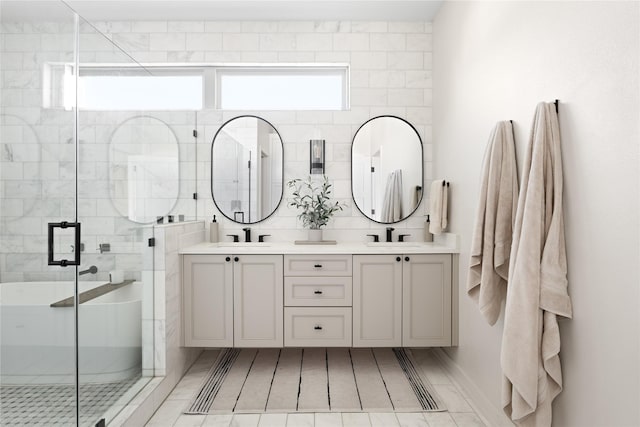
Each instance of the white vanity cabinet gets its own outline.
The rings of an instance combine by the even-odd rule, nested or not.
[[[183,255],[183,296],[184,344],[188,347],[283,347],[283,259],[282,255]]]
[[[235,255],[234,260],[234,276],[233,280],[234,296],[234,347],[283,347],[283,255]]]
[[[353,292],[353,347],[389,347],[400,346],[411,347],[448,346],[452,345],[451,332],[451,254],[408,254],[406,255],[354,255]]]
[[[353,255],[354,268],[353,279],[353,325],[354,329],[353,342],[353,347],[393,347],[402,345],[402,259],[400,255]]]
[[[285,301],[284,344],[288,347],[352,347],[352,255],[331,255],[313,254],[311,255],[285,255],[284,260],[285,279],[284,294]]]
[[[224,254],[229,248],[204,244],[183,251],[183,325],[184,345],[191,347],[442,347],[457,345],[457,246],[418,245],[386,248],[359,244],[319,247],[285,244],[258,247],[240,246],[234,255]]]
[[[188,347],[233,347],[233,265],[231,256],[219,255],[184,255],[183,260],[183,303],[184,345]]]
[[[435,254],[429,255],[419,254],[403,255],[402,266],[402,289],[403,295],[402,314],[402,346],[409,347],[419,347],[452,346],[452,264],[451,255],[445,254]]]

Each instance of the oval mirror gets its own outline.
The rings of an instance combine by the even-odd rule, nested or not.
[[[214,202],[219,211],[226,217],[238,223],[249,224],[262,221],[274,213],[281,201],[283,192],[283,144],[280,136],[274,127],[264,119],[254,116],[240,116],[225,122],[215,135],[212,143],[211,176],[211,189]]]
[[[111,201],[118,213],[136,223],[155,223],[157,217],[168,215],[176,204],[179,193],[179,149],[177,136],[166,123],[156,118],[148,116],[137,116],[126,120],[119,125],[112,134],[109,146],[109,181]]]
[[[371,119],[362,125],[354,136],[352,146],[352,193],[355,204],[364,215],[374,221],[387,224],[400,221],[410,216],[417,208],[422,200],[423,190],[423,153],[422,142],[418,133],[412,125],[403,119],[393,116],[380,116]]]

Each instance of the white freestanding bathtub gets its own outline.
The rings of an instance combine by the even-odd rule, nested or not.
[[[51,304],[73,295],[74,282],[23,282],[18,283],[0,283],[0,383],[5,384],[24,384],[73,383],[75,370],[74,341],[74,307],[50,307]],[[141,315],[142,284],[137,281],[80,304],[79,310],[79,369],[81,382],[108,382],[124,380],[140,373],[142,352]],[[82,292],[104,284],[103,282],[80,282],[78,291]]]

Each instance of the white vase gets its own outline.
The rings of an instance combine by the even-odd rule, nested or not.
[[[308,240],[311,241],[317,242],[322,241],[322,229],[309,229],[308,232]]]

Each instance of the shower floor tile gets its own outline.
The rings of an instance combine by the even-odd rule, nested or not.
[[[33,385],[0,385],[0,425],[61,426],[75,425],[75,385]],[[94,426],[103,414],[141,377],[137,376],[120,382],[80,385],[80,426]]]

